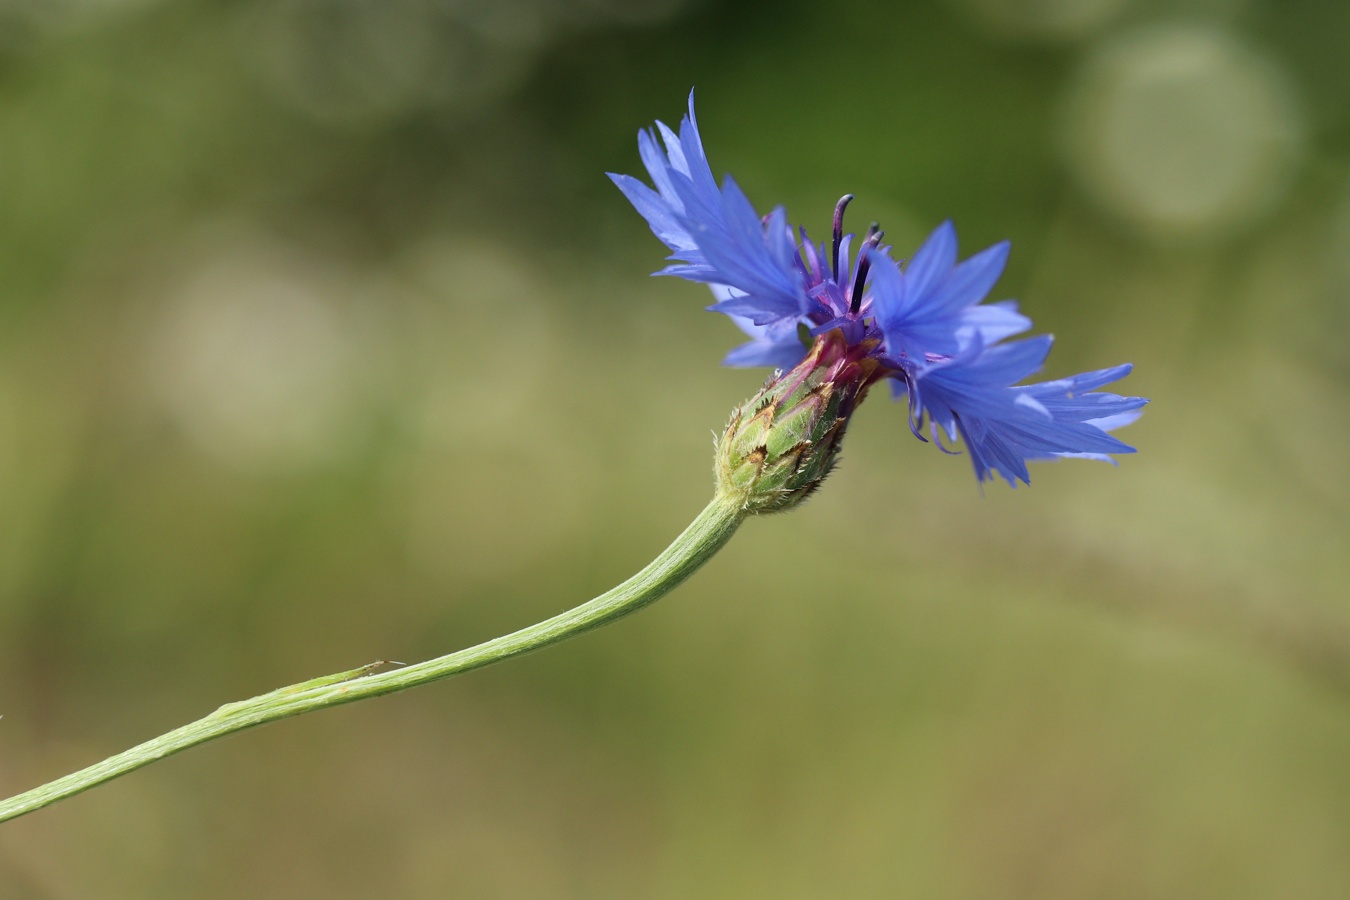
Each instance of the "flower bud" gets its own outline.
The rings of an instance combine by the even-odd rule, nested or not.
[[[766,513],[789,509],[813,493],[835,465],[851,413],[866,395],[869,385],[885,372],[869,355],[875,348],[864,343],[850,346],[837,329],[818,338],[803,361],[788,372],[777,372],[758,393],[734,411],[727,427],[718,443],[715,470],[718,492],[741,501],[742,508],[751,513]]]

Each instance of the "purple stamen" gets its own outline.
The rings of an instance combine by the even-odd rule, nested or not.
[[[869,230],[869,234],[864,246],[860,248],[856,274],[850,297],[850,314],[857,314],[860,310],[866,278],[870,264],[870,253],[875,251],[881,240],[884,236],[884,232],[879,230],[877,223],[873,223]]]
[[[838,202],[835,209],[833,219],[832,269],[835,279],[839,279],[839,262],[840,250],[843,233],[843,220],[845,209],[854,198],[853,194],[845,194]]]

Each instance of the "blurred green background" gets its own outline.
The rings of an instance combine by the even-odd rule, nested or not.
[[[879,219],[902,257],[942,218],[955,219],[966,253],[1010,237],[1013,260],[998,289],[1060,338],[1048,376],[1135,361],[1125,392],[1154,397],[1120,469],[1073,461],[1034,469],[1032,490],[977,489],[967,463],[912,440],[900,410],[879,395],[856,416],[842,469],[804,510],[751,523],[700,575],[642,616],[536,656],[419,691],[272,726],[185,754],[0,829],[0,895],[6,898],[485,897],[1343,898],[1350,895],[1350,348],[1350,6],[1338,0],[985,0],[884,4],[672,0],[0,0],[0,792],[22,791],[247,695],[377,659],[420,660],[535,621],[611,586],[651,559],[710,497],[711,433],[763,374],[717,367],[739,336],[697,285],[650,277],[664,251],[602,173],[641,171],[633,135],[654,118],[677,122],[691,84],[715,172],[733,172],[762,211],[778,203],[821,238],[838,195],[855,192],[854,228]]]

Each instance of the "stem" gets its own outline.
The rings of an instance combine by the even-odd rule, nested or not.
[[[207,716],[81,770],[0,802],[0,822],[18,817],[84,791],[177,752],[249,728],[304,713],[400,691],[519,656],[615,621],[652,603],[677,586],[717,552],[730,538],[746,515],[739,500],[718,494],[679,537],[644,569],[610,591],[554,617],[512,633],[457,652],[398,669],[376,673],[382,662],[288,686],[247,700],[226,704]]]

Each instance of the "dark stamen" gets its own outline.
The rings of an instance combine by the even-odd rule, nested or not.
[[[838,202],[835,209],[833,220],[832,268],[835,279],[839,279],[839,257],[841,245],[844,213],[847,206],[855,197],[851,194],[845,194]]]
[[[859,312],[863,296],[864,285],[870,264],[869,256],[871,252],[875,251],[884,236],[884,232],[879,230],[877,223],[873,223],[869,231],[868,238],[859,252],[856,274],[850,297],[850,313],[855,315]]]

